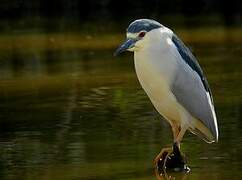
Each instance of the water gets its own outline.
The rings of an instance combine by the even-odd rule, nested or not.
[[[78,39],[61,34],[53,35],[33,34],[29,35],[20,33],[14,36],[2,36],[0,51],[0,109],[0,179],[155,179],[152,167],[152,160],[159,152],[161,148],[170,144],[172,140],[170,127],[154,109],[138,82],[133,67],[132,54],[126,54],[116,58],[112,56],[115,45],[121,38],[113,42],[109,39],[110,46],[103,46],[99,43],[96,48],[91,44],[78,44]],[[190,30],[190,34],[185,34],[185,29],[183,35],[189,43],[194,51],[208,78],[214,96],[220,131],[219,144],[206,144],[193,135],[187,133],[182,144],[182,149],[188,157],[191,173],[187,175],[187,179],[242,179],[242,125],[241,121],[242,107],[242,56],[241,35],[236,31],[231,30],[218,32],[218,36],[207,36],[213,38],[203,39],[202,35],[206,35],[207,31],[194,31]],[[97,41],[96,37],[88,36],[83,38]],[[179,178],[184,178],[182,174],[174,174]]]

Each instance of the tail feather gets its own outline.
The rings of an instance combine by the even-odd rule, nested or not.
[[[208,143],[211,143],[216,142],[216,137],[214,137],[212,133],[204,124],[197,120],[196,119],[196,123],[195,127],[191,128],[189,128],[189,131],[194,134],[196,135],[203,140]]]

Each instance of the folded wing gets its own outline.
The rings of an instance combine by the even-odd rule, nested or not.
[[[174,54],[179,58],[178,65],[178,70],[176,71],[176,75],[173,83],[171,89],[177,100],[189,113],[197,119],[201,121],[211,132],[214,138],[214,141],[217,141],[218,137],[218,132],[217,121],[212,98],[211,92],[207,81],[204,75],[202,70],[197,61],[190,51],[179,38],[173,34],[172,41],[178,52]]]

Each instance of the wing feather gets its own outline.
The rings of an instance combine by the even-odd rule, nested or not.
[[[201,121],[212,133],[216,141],[218,137],[218,132],[217,121],[213,103],[212,95],[206,78],[203,73],[203,72],[196,59],[189,50],[179,38],[173,34],[172,41],[177,50],[177,58],[179,58],[178,65],[178,69],[176,72],[175,78],[171,88],[173,93],[180,104],[182,104],[190,114]]]

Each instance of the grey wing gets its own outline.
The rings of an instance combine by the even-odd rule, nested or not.
[[[213,135],[217,141],[218,133],[217,122],[213,102],[211,92],[207,81],[196,59],[189,50],[175,34],[172,39],[174,44],[177,49],[177,58],[179,58],[178,63],[178,69],[176,72],[175,78],[171,88],[172,91],[179,103],[183,105],[189,113],[199,120],[211,131]]]

